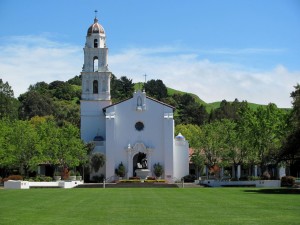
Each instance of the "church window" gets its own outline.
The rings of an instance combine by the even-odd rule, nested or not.
[[[94,48],[98,48],[98,39],[94,39]]]
[[[94,72],[98,71],[98,58],[96,55],[93,59],[93,65],[94,71],[93,69]]]
[[[99,81],[95,80],[93,82],[93,94],[98,94],[98,82]]]
[[[138,131],[142,131],[144,128],[144,124],[143,123],[139,121],[139,123],[138,121],[135,125],[136,130]]]

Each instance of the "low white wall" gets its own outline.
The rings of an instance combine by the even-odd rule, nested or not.
[[[7,189],[29,189],[29,182],[27,181],[13,180],[9,180],[5,182],[4,183],[4,188]]]
[[[59,187],[64,188],[72,188],[78,186],[79,184],[83,184],[83,181],[59,181],[58,184],[59,182]]]
[[[73,188],[79,185],[79,184],[83,184],[83,181],[66,181],[48,182],[32,182],[24,181],[10,180],[5,182],[4,183],[4,188],[7,189],[28,189],[31,187],[52,187],[69,188]]]
[[[57,187],[59,186],[58,183],[59,182],[29,182],[29,186],[32,187]]]
[[[204,180],[199,182],[201,183],[199,184],[207,185],[211,187],[215,187],[238,186],[253,186],[253,185],[257,187],[280,187],[281,185],[281,184],[280,180],[266,180],[248,181],[230,181],[212,180]]]
[[[281,187],[281,181],[279,180],[258,180],[254,183],[256,183],[256,187]]]

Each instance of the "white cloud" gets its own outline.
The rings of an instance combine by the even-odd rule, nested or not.
[[[291,107],[291,103],[290,93],[295,89],[293,88],[299,81],[300,71],[295,72],[291,72],[282,65],[275,65],[274,69],[269,71],[259,71],[255,68],[246,68],[241,65],[237,65],[230,63],[216,63],[206,59],[199,59],[198,54],[189,54],[177,53],[160,56],[154,54],[153,50],[149,55],[143,48],[140,52],[139,49],[130,49],[127,53],[123,52],[110,56],[110,69],[118,76],[125,75],[131,78],[136,82],[144,80],[143,74],[148,73],[148,79],[161,79],[167,86],[184,91],[197,94],[200,98],[207,102],[219,101],[225,99],[231,101],[236,98],[260,104],[276,103],[280,107]],[[157,51],[162,53],[161,49]],[[264,52],[268,50],[260,50]],[[245,53],[246,51],[239,51]]]
[[[291,107],[291,103],[290,93],[295,89],[292,87],[299,83],[300,71],[294,72],[289,71],[284,65],[275,65],[273,70],[269,71],[260,71],[255,68],[247,68],[242,65],[227,63],[214,62],[208,59],[201,59],[195,51],[186,50],[186,52],[175,46],[165,46],[154,48],[131,48],[109,55],[109,67],[112,72],[119,77],[124,75],[136,82],[144,81],[144,73],[148,75],[147,79],[161,79],[168,86],[179,90],[197,94],[200,98],[207,102],[219,101],[225,99],[232,102],[235,98],[261,104],[275,103],[280,107]],[[83,62],[83,55],[82,46],[74,46],[51,41],[48,37],[42,36],[24,36],[17,37],[6,43],[3,42],[3,37],[0,46],[0,78],[8,82],[12,86],[16,96],[26,91],[30,84],[34,84],[40,81],[51,82],[55,80],[67,80],[80,73]],[[243,50],[235,51],[241,54],[252,54],[261,52],[272,51],[272,50],[257,49]],[[233,51],[226,49],[227,53]]]
[[[55,80],[67,80],[79,74],[83,63],[82,48],[77,46],[72,46],[54,42],[43,36],[22,36],[7,39],[10,41],[0,45],[0,78],[9,82],[13,89],[16,97],[20,94],[26,92],[30,84],[34,84],[37,82],[44,81],[49,83]]]

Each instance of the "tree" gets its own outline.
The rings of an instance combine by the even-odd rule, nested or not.
[[[82,84],[82,76],[80,75],[78,76],[77,74],[76,76],[68,80],[67,83],[72,84],[70,85],[74,85],[81,86]]]
[[[58,124],[62,126],[64,123],[68,122],[80,128],[80,106],[72,102],[68,101],[62,101],[55,101],[54,104],[55,109],[54,110],[53,114],[55,117]]]
[[[76,93],[73,88],[72,85],[66,82],[60,81],[54,81],[49,84],[49,90],[53,91],[52,92],[53,97],[58,98],[56,99],[71,100],[76,97]]]
[[[249,145],[253,146],[253,151],[252,156],[254,156],[259,164],[262,170],[263,171],[267,170],[267,165],[276,163],[276,158],[280,150],[282,141],[285,136],[287,125],[285,122],[286,120],[287,114],[283,111],[277,108],[275,104],[270,104],[266,107],[258,107],[257,111],[251,110],[246,110],[240,114],[242,120],[244,124],[244,126],[248,126],[248,130],[249,129],[247,138],[249,141]]]
[[[210,116],[210,121],[225,119],[230,119],[236,121],[239,119],[239,110],[243,107],[249,103],[245,102],[239,102],[238,99],[236,99],[232,102],[228,102],[225,100],[224,100],[220,103],[220,107],[215,109],[211,111]]]
[[[186,124],[190,124],[201,125],[205,123],[208,119],[208,114],[206,110],[205,106],[201,105],[195,101],[195,99],[192,95],[188,94],[184,94],[182,95],[174,95],[174,98],[177,99],[178,103],[178,118],[177,122],[179,123]]]
[[[104,166],[105,162],[105,156],[103,154],[99,153],[95,153],[93,154],[92,155],[90,161],[91,167],[95,170],[93,171],[98,172],[100,168]]]
[[[29,119],[35,116],[44,116],[53,114],[54,110],[54,105],[52,99],[45,95],[43,95],[35,91],[29,91],[24,94],[20,95],[19,100],[21,103],[19,110],[20,118],[23,119]]]
[[[34,117],[31,121],[35,126],[36,130],[38,131],[43,154],[43,160],[49,162],[49,164],[56,165],[63,168],[67,168],[74,167],[79,165],[85,161],[87,156],[87,151],[86,147],[80,138],[79,129],[75,126],[69,123],[66,123],[61,127],[57,125],[55,119],[52,117],[44,117],[42,118],[38,117]]]
[[[168,96],[167,89],[167,88],[163,82],[164,81],[157,79],[159,80],[152,80],[154,79],[150,80],[144,84],[144,88],[147,94],[152,97],[160,101]]]
[[[194,149],[194,151],[190,157],[191,162],[195,165],[196,169],[196,176],[199,177],[201,175],[200,172],[203,168],[205,164],[205,158],[203,154],[200,149]]]
[[[134,90],[134,84],[132,83],[132,79],[129,79],[125,76],[123,76],[119,79],[118,79],[113,75],[112,74],[111,85],[111,96],[114,100],[115,101],[120,101],[132,97]]]
[[[200,146],[199,135],[200,137],[201,131],[201,130],[199,126],[198,125],[188,124],[178,124],[180,125],[176,125],[175,130],[175,134],[181,133],[188,141],[191,148],[199,148]]]
[[[43,159],[39,141],[38,135],[36,131],[32,125],[27,121],[16,120],[11,123],[12,129],[10,129],[6,137],[6,149],[4,159],[4,165],[10,168],[14,168],[18,169],[21,174],[28,176],[28,172],[36,169],[38,165]]]
[[[288,125],[290,128],[285,141],[283,142],[283,146],[281,151],[279,155],[279,160],[277,161],[291,161],[291,165],[295,161],[300,159],[300,86],[298,83],[295,87],[295,90],[290,94],[293,99],[292,103],[293,107],[289,117]]]
[[[8,82],[3,82],[1,78],[0,81],[0,119],[6,117],[8,117],[12,119],[16,119],[18,116],[18,111],[19,103],[14,97],[14,93],[11,87]]]
[[[205,125],[201,127],[201,132],[202,131],[199,137],[200,145],[200,149],[202,149],[205,156],[205,164],[210,168],[214,167],[216,165],[220,165],[224,162],[222,161],[224,152],[223,151],[225,147],[225,132],[226,132],[223,125],[221,121],[216,121],[214,122],[209,124],[205,124]]]

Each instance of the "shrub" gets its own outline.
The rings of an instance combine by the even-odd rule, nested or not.
[[[254,181],[262,179],[261,178],[257,176],[250,176],[247,178],[251,181]]]
[[[140,180],[140,177],[129,177],[129,180]]]
[[[154,177],[150,177],[150,176],[145,179],[147,180],[156,180],[156,178]]]
[[[104,178],[104,176],[102,173],[100,176],[96,175],[92,177],[92,181],[97,182],[95,183],[99,183],[103,182]]]
[[[249,179],[250,178],[246,175],[244,176],[242,176],[238,179],[241,181],[248,181]]]
[[[196,176],[194,175],[189,174],[189,175],[184,176],[183,178],[184,182],[190,183],[195,181],[196,180]]]
[[[3,182],[10,180],[23,180],[23,176],[19,175],[11,175],[8,177],[3,179],[2,178]]]
[[[161,165],[158,163],[153,165],[154,171],[154,173],[156,177],[160,177],[163,173],[164,170],[163,169],[162,165]]]
[[[294,186],[295,182],[295,177],[289,176],[285,176],[281,178],[281,186],[284,187],[290,187]]]
[[[76,173],[72,170],[69,171],[69,176],[76,176]]]
[[[53,180],[52,177],[46,176],[40,175],[42,176],[37,176],[34,178],[33,179],[34,181],[39,182],[49,182]]]
[[[120,177],[124,177],[125,175],[125,167],[122,162],[121,162],[118,167],[118,168],[115,169],[115,173]]]

